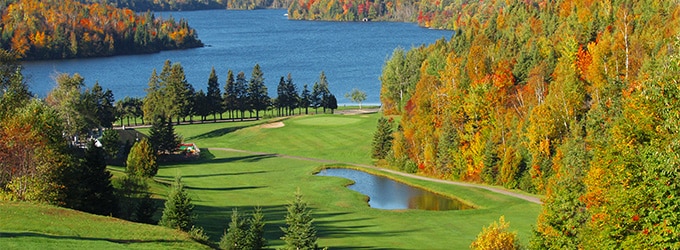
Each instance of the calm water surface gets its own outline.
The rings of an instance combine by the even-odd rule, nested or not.
[[[336,176],[352,180],[356,183],[348,186],[348,188],[366,195],[369,197],[369,206],[373,208],[390,210],[405,209],[436,210],[438,211],[445,210],[455,210],[472,209],[472,207],[465,204],[458,200],[440,195],[421,189],[409,186],[385,177],[377,176],[361,171],[349,169],[332,169],[324,169],[316,175],[323,176]]]
[[[215,67],[222,87],[225,83],[228,68],[236,73],[243,70],[249,78],[254,64],[259,63],[265,75],[265,82],[272,97],[276,96],[276,87],[281,76],[291,73],[294,81],[301,89],[303,84],[313,85],[321,71],[325,71],[330,84],[330,88],[340,103],[350,103],[343,95],[356,87],[368,93],[366,103],[379,103],[380,82],[379,78],[384,62],[396,47],[408,48],[432,43],[441,38],[450,39],[452,32],[448,31],[424,29],[410,23],[367,22],[363,23],[292,21],[284,17],[286,10],[260,10],[255,11],[211,10],[187,12],[164,12],[155,14],[166,18],[172,15],[175,19],[186,18],[207,47],[195,49],[163,52],[155,54],[122,56],[104,58],[24,62],[24,72],[32,91],[43,98],[55,85],[53,78],[57,73],[80,73],[85,79],[86,85],[91,86],[97,81],[105,88],[112,89],[117,100],[126,96],[143,97],[151,71],[155,68],[160,72],[165,59],[180,63],[184,66],[188,81],[197,89],[205,90],[211,67]]]

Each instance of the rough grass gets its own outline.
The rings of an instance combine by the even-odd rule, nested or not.
[[[109,217],[93,215],[73,210],[46,205],[26,203],[0,201],[0,249],[122,249],[206,249],[208,248],[193,241],[186,234],[178,231],[156,226],[134,223]]]

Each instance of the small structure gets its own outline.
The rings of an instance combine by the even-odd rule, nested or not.
[[[195,143],[183,143],[179,145],[179,151],[183,154],[187,156],[192,156],[199,157],[200,155],[200,150],[196,145]]]

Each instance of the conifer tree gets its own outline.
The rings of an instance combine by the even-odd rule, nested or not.
[[[159,225],[184,231],[188,231],[191,227],[195,218],[193,214],[194,205],[192,204],[192,200],[188,195],[181,180],[181,176],[176,176],[165,204],[162,216]]]
[[[248,233],[248,226],[239,213],[237,209],[233,209],[230,222],[228,228],[222,237],[219,243],[220,248],[223,249],[235,250],[238,249],[248,249],[246,242],[246,237]]]
[[[223,110],[222,105],[222,98],[217,75],[216,75],[214,67],[213,67],[210,74],[208,81],[208,85],[206,95],[207,100],[206,105],[209,110],[209,113],[213,113],[213,120],[216,121],[217,114],[220,113],[220,120]]]
[[[264,83],[263,73],[260,68],[259,64],[256,64],[253,70],[250,81],[248,87],[248,105],[250,110],[254,110],[256,114],[256,119],[259,119],[259,111],[266,110],[269,105],[269,101],[270,99],[268,95],[267,88]]]
[[[95,146],[94,140],[88,142],[83,158],[72,170],[71,176],[73,185],[67,186],[67,206],[78,210],[101,215],[111,215],[117,213],[118,204],[114,194],[114,189],[111,182],[112,175],[106,168],[105,154],[104,150],[100,147]]]
[[[299,97],[297,88],[293,82],[293,80],[291,74],[289,73],[286,79],[285,86],[285,91],[286,95],[288,98],[287,104],[288,110],[288,115],[291,115],[295,108],[296,108],[301,105],[300,104],[300,95]]]
[[[126,164],[126,172],[130,175],[136,175],[144,177],[151,177],[155,176],[158,170],[158,166],[157,157],[155,151],[152,147],[147,138],[144,137],[139,141],[134,144],[128,156]]]
[[[108,159],[115,159],[117,156],[121,145],[119,141],[119,135],[117,131],[112,129],[108,129],[106,130],[105,130],[100,141]]]
[[[282,249],[290,250],[297,249],[318,249],[317,241],[316,230],[313,224],[313,219],[307,203],[302,198],[300,191],[298,190],[295,194],[295,198],[293,202],[288,205],[287,210],[288,212],[285,218],[287,227],[281,227],[281,229],[284,233],[284,236],[280,238],[285,241],[285,245]]]
[[[223,110],[228,111],[230,119],[234,119],[233,113],[236,109],[236,83],[234,78],[234,74],[232,70],[228,70],[228,74],[225,87],[224,88],[225,90],[223,100]]]
[[[181,140],[174,130],[174,127],[170,119],[165,120],[167,119],[163,116],[157,116],[154,120],[149,132],[149,138],[150,142],[155,149],[159,152],[165,154],[173,152],[178,146]]]
[[[300,99],[299,107],[305,109],[305,114],[308,114],[308,109],[312,103],[312,95],[311,95],[307,84],[306,84],[303,86],[303,90],[301,94]]]
[[[385,159],[392,147],[393,134],[392,127],[392,121],[387,119],[381,116],[378,121],[377,129],[373,136],[372,149],[372,157],[376,159]]]
[[[246,236],[246,245],[251,247],[251,249],[262,249],[266,247],[268,241],[264,237],[264,225],[265,227],[264,215],[261,208],[257,207],[252,215],[251,219],[249,221],[249,227]]]

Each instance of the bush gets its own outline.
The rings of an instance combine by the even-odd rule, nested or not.
[[[485,227],[482,231],[472,243],[470,246],[471,249],[482,250],[509,250],[520,249],[519,241],[516,232],[508,232],[509,227],[509,223],[506,223],[503,216],[501,216],[498,223],[494,221],[489,227]]]

